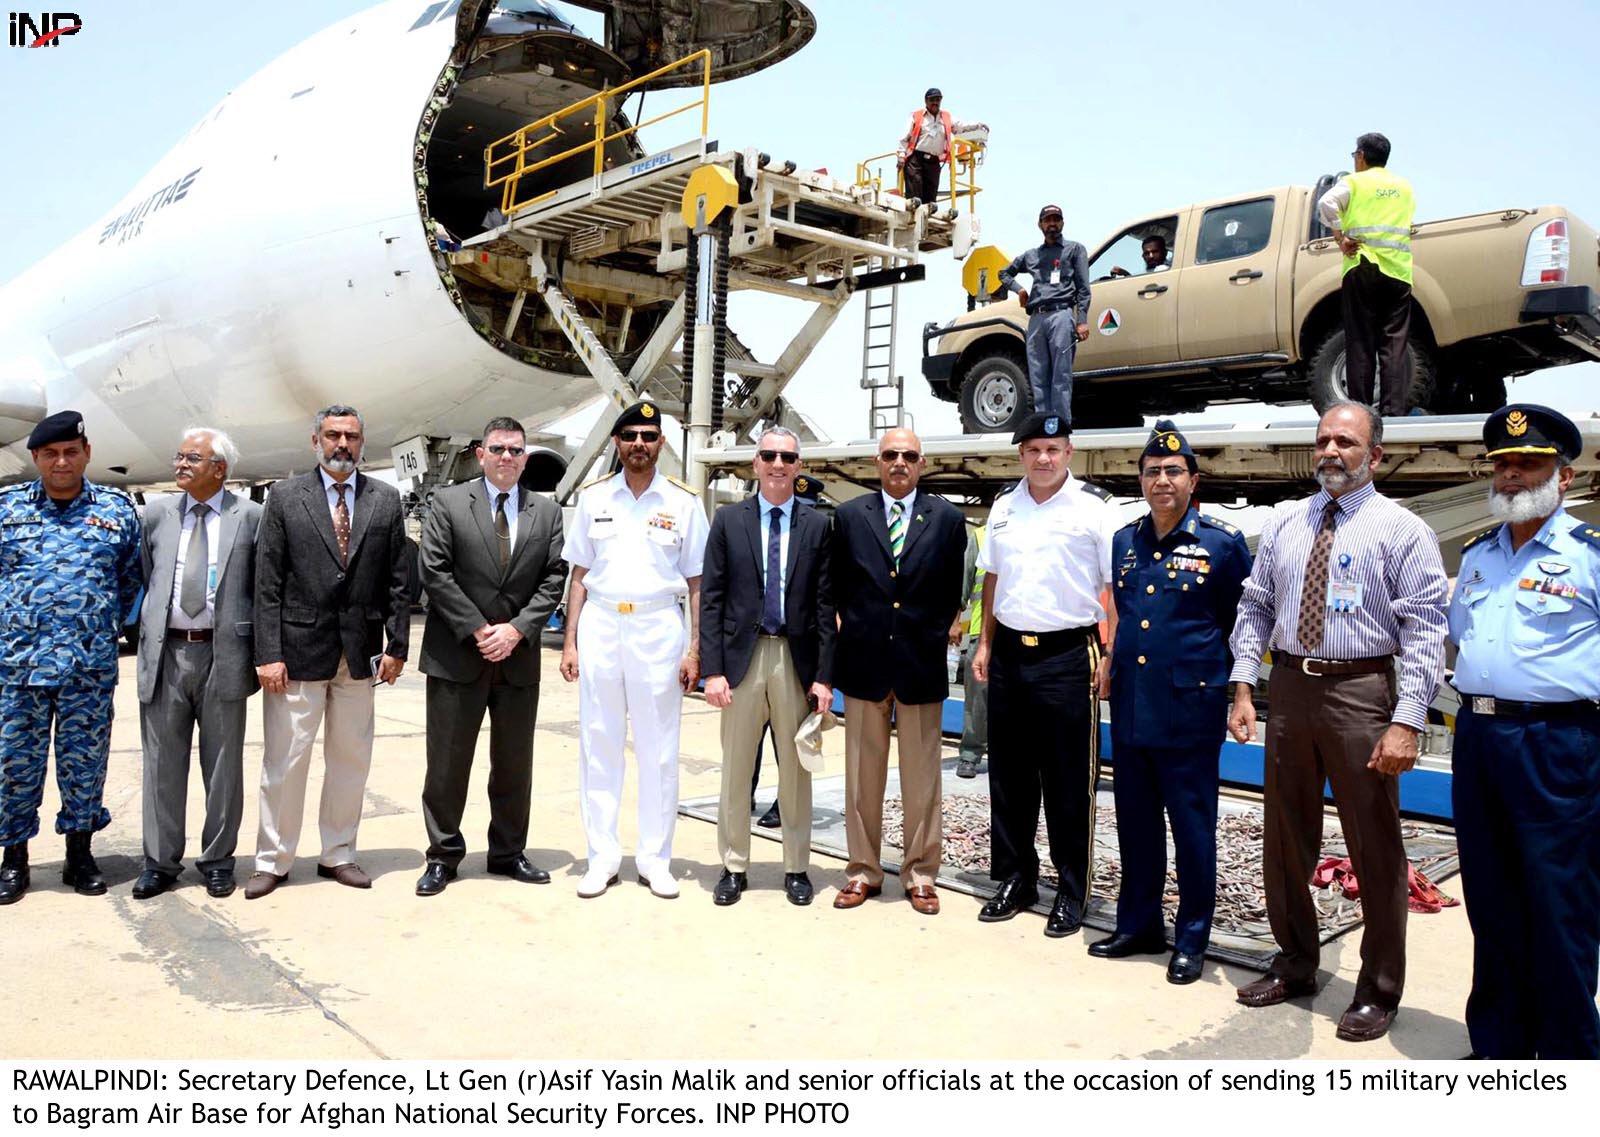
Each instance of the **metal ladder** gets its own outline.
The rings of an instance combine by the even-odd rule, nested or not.
[[[903,379],[896,369],[896,331],[898,312],[898,284],[866,290],[860,388],[870,391],[868,437],[877,438],[882,434],[905,424]]]

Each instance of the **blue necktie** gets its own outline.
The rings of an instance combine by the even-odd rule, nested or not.
[[[782,572],[781,559],[782,513],[781,508],[773,507],[769,515],[769,534],[767,554],[767,565],[761,627],[764,634],[778,635],[783,629],[782,604]]]

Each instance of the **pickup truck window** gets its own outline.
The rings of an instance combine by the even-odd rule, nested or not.
[[[1211,263],[1254,254],[1266,248],[1270,241],[1274,204],[1272,197],[1214,207],[1205,211],[1199,229],[1196,264]]]
[[[1172,264],[1172,251],[1176,245],[1177,215],[1151,219],[1129,227],[1099,251],[1090,264],[1090,281],[1142,275],[1147,273],[1166,270]],[[1149,253],[1146,256],[1145,244],[1151,242]]]

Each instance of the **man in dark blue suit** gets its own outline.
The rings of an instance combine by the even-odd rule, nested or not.
[[[902,884],[915,911],[936,915],[940,906],[935,887],[942,851],[940,744],[943,703],[948,694],[947,634],[962,602],[966,534],[962,513],[947,501],[916,490],[925,462],[917,435],[901,428],[881,436],[876,461],[882,491],[859,496],[836,510],[833,549],[833,584],[841,615],[833,680],[845,697],[848,882],[835,899],[836,908],[854,908],[882,890],[881,837],[891,718],[899,736],[898,752],[904,819]]]
[[[1151,512],[1113,535],[1112,562],[1116,580],[1112,646],[1108,648],[1115,796],[1122,875],[1115,934],[1088,947],[1092,956],[1114,958],[1166,952],[1162,903],[1166,877],[1165,807],[1172,828],[1180,895],[1173,952],[1167,971],[1168,982],[1185,985],[1199,978],[1215,906],[1219,750],[1226,730],[1229,641],[1251,560],[1245,540],[1234,526],[1199,513],[1191,500],[1199,478],[1193,449],[1170,421],[1160,420],[1141,457],[1140,485]]]
[[[754,463],[760,492],[743,502],[719,510],[712,521],[701,584],[700,652],[707,704],[722,709],[723,766],[717,838],[724,868],[712,896],[717,905],[735,904],[747,886],[750,842],[749,781],[760,734],[770,721],[778,765],[786,896],[795,905],[808,905],[815,894],[807,873],[810,849],[811,775],[800,766],[794,737],[810,708],[831,706],[830,670],[836,623],[830,586],[829,525],[823,516],[795,499],[793,484],[800,464],[799,439],[787,429],[773,428],[761,434]]]

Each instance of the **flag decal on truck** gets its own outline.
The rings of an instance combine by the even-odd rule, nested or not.
[[[1114,335],[1121,327],[1121,315],[1115,308],[1107,308],[1102,314],[1097,324],[1100,334],[1108,336]]]

